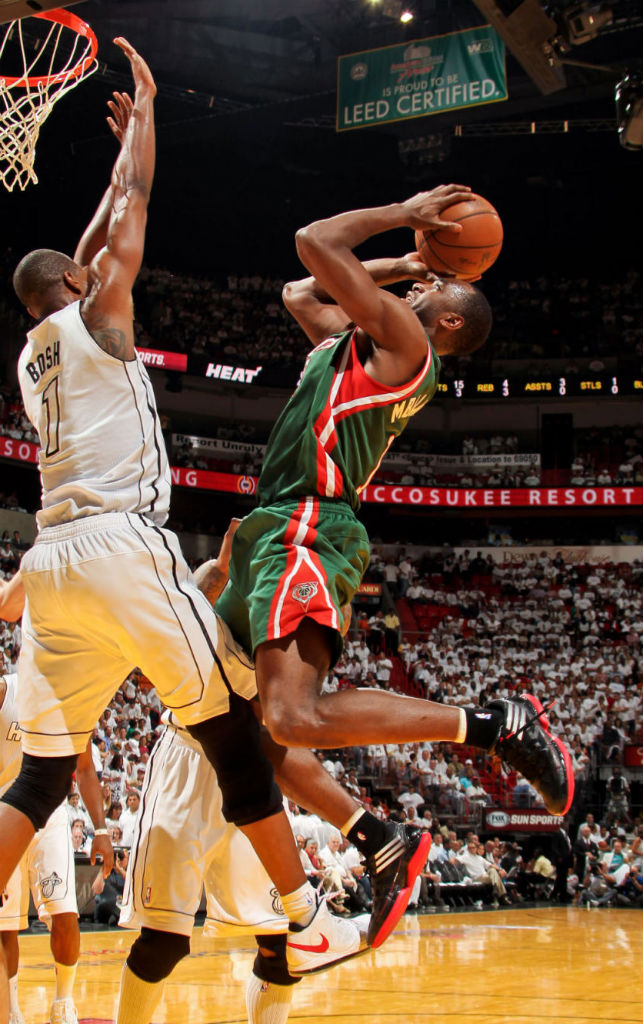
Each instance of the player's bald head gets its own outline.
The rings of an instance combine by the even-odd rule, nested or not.
[[[14,272],[13,279],[13,287],[18,297],[25,307],[37,315],[42,315],[53,299],[66,285],[65,273],[75,279],[82,275],[82,268],[64,253],[48,249],[38,249],[27,254],[19,263]]]

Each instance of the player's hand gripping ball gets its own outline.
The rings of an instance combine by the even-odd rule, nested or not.
[[[472,200],[455,203],[441,211],[441,220],[456,221],[462,225],[462,230],[458,232],[441,229],[415,230],[416,249],[429,269],[438,274],[449,274],[463,280],[475,280],[495,262],[501,250],[503,238],[503,226],[498,213],[491,203],[479,195],[472,194]]]

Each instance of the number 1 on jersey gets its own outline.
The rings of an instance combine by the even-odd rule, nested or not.
[[[52,379],[42,393],[42,398],[43,404],[46,408],[47,424],[47,443],[45,452],[46,458],[55,454],[59,451],[59,431],[60,409],[58,390],[58,383],[59,375],[55,375]]]

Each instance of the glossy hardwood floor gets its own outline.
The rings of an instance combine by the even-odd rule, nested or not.
[[[292,1024],[335,1021],[339,1024],[427,1024],[438,1021],[448,1024],[598,1024],[642,1024],[642,920],[639,911],[607,909],[546,908],[405,917],[395,934],[381,950],[369,953],[328,972],[304,980],[296,986],[290,1017]],[[254,953],[253,939],[205,941],[199,928],[193,936],[191,957],[179,966],[167,984],[165,997],[154,1017],[155,1024],[245,1024],[244,990]],[[121,967],[134,933],[112,931],[83,933],[75,997],[81,1022],[112,1021]],[[45,1024],[54,985],[47,935],[25,935],[21,937],[20,1002],[27,1024]]]

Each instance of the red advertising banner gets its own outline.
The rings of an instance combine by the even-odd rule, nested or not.
[[[382,592],[382,588],[381,584],[369,583],[364,583],[364,582],[359,585],[357,593],[362,595],[377,596],[381,595]]]
[[[137,353],[140,360],[147,366],[153,368],[159,368],[183,372],[187,372],[187,355],[185,354],[167,351],[162,351],[142,348],[138,348]]]
[[[0,457],[2,457],[25,462],[36,463],[38,459],[39,446],[30,442],[19,440],[4,436],[0,436]]]
[[[622,486],[573,488],[462,489],[456,488],[429,488],[389,485],[370,485],[361,492],[362,501],[374,503],[433,507],[480,508],[522,507],[529,508],[614,507],[640,507],[643,502],[643,490],[641,486],[626,487]],[[179,467],[172,467],[172,481],[175,486],[251,495],[256,492],[257,477]],[[0,457],[26,462],[37,463],[38,446],[29,442],[0,436]]]
[[[629,506],[642,506],[642,487],[633,487],[537,488],[495,489],[484,488],[476,489],[405,487],[388,485],[370,485],[360,494],[363,501],[391,504],[409,504],[419,506],[447,506],[461,508],[518,507],[539,508]]]
[[[485,808],[485,826],[487,830],[497,832],[538,832],[557,831],[562,821],[560,817],[550,814],[544,809],[525,810],[511,809],[507,811],[493,808]]]
[[[257,482],[257,478],[250,476],[242,476],[228,473],[209,471],[180,467],[171,467],[172,485],[189,487],[197,489],[214,490],[222,492],[230,492],[251,495],[255,493]]]

